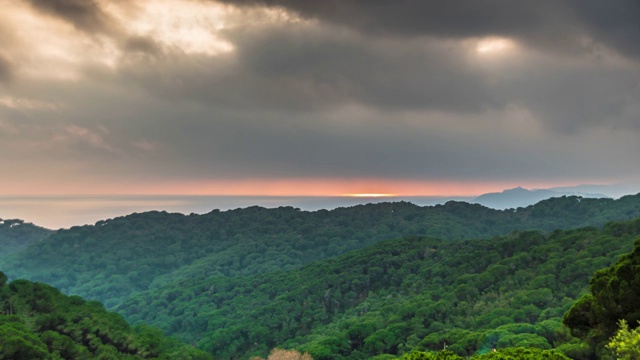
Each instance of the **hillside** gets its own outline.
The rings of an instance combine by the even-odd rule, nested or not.
[[[612,351],[617,359],[636,359],[640,358],[640,297],[640,238],[635,241],[633,250],[619,258],[617,262],[609,267],[597,271],[590,280],[590,292],[578,300],[564,316],[563,321],[571,330],[572,334],[585,340],[600,359],[612,358]]]
[[[364,250],[354,251],[336,258],[317,262],[296,270],[241,277],[212,276],[187,279],[139,294],[116,309],[132,322],[143,321],[159,327],[224,359],[247,358],[254,354],[264,355],[271,348],[283,346],[308,352],[316,359],[366,358],[381,354],[398,354],[416,350],[440,350],[445,346],[462,356],[485,352],[491,349],[522,346],[546,349],[559,345],[571,358],[588,358],[590,351],[587,346],[572,338],[561,322],[563,315],[579,297],[588,290],[589,279],[594,272],[613,263],[619,255],[630,250],[634,239],[640,235],[640,219],[631,222],[610,224],[601,230],[592,227],[549,233],[525,232],[492,239],[453,242],[421,237],[410,237],[382,242]]]
[[[120,316],[106,311],[100,303],[92,301],[86,301],[76,296],[69,297],[62,294],[56,289],[44,284],[34,283],[24,280],[17,280],[7,284],[7,277],[0,271],[0,359],[46,359],[50,360],[67,359],[182,359],[186,360],[211,359],[208,354],[165,337],[159,330],[145,326],[133,328]]]
[[[0,265],[4,257],[24,249],[30,245],[43,239],[54,231],[52,231],[18,219],[0,219]]]
[[[312,212],[286,207],[271,209],[253,207],[222,212],[216,211],[203,215],[186,215],[157,212],[142,213],[99,222],[92,226],[76,227],[56,232],[41,242],[15,254],[2,268],[11,278],[23,278],[52,284],[63,292],[101,301],[109,308],[117,306],[133,294],[185,279],[198,277],[243,276],[298,268],[311,262],[336,256],[352,250],[365,248],[382,240],[410,235],[429,236],[450,240],[455,240],[495,236],[522,229],[550,230],[590,225],[598,226],[612,220],[640,217],[640,194],[615,200],[568,197],[550,199],[529,207],[505,212],[463,202],[449,202],[443,205],[421,207],[406,202],[373,204]]]

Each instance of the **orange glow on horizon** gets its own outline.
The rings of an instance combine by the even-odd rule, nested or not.
[[[398,195],[393,194],[389,194],[369,193],[358,193],[356,194],[345,194],[342,196],[351,197],[374,197],[372,198],[381,197],[394,197]]]
[[[475,196],[490,192],[499,192],[503,190],[520,186],[530,189],[572,185],[574,183],[562,182],[516,182],[445,180],[429,180],[367,179],[347,179],[332,178],[328,179],[257,179],[159,182],[138,182],[134,183],[124,180],[91,182],[43,183],[31,183],[9,184],[0,184],[0,196],[95,195],[103,196],[110,195],[185,195],[250,196],[286,196],[367,197],[454,196]],[[1,191],[11,189],[11,193]]]
[[[485,192],[484,189],[489,189],[503,190],[496,184],[443,181],[425,181],[381,179],[257,179],[237,181],[215,181],[189,182],[167,185],[162,185],[146,187],[147,193],[152,192],[156,194],[197,195],[261,196],[344,196],[375,197],[384,196],[388,197],[399,196],[471,196]]]

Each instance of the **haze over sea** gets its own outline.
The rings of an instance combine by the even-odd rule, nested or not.
[[[451,200],[468,201],[472,198],[456,197],[398,197],[386,196],[382,197],[368,196],[355,197],[349,196],[325,197],[258,196],[217,196],[145,195],[126,195],[108,196],[8,196],[0,197],[0,216],[5,219],[17,218],[51,229],[67,228],[80,225],[93,224],[98,221],[139,212],[155,210],[188,214],[193,213],[204,214],[216,209],[225,210],[248,207],[256,205],[270,208],[282,206],[291,206],[310,211],[370,203],[405,200],[422,206],[439,204]]]

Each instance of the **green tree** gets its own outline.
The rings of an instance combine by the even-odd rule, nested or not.
[[[445,350],[437,352],[413,352],[405,355],[400,359],[405,360],[463,360],[463,358],[451,351]]]
[[[640,319],[640,265],[640,239],[637,239],[631,252],[621,257],[614,265],[596,272],[590,282],[591,293],[584,296],[572,306],[565,315],[563,322],[571,329],[573,334],[586,340],[595,345],[606,342],[617,330],[619,320],[624,320],[628,324],[637,324]]]
[[[495,350],[482,355],[478,355],[471,358],[474,360],[571,360],[562,353],[556,350],[545,350],[523,347],[514,347],[516,348],[511,348]]]
[[[17,316],[6,316],[0,315],[0,359],[24,360],[41,359],[49,359],[50,355],[46,345],[39,339],[37,335],[31,332]]]
[[[619,321],[619,329],[616,333],[610,340],[606,346],[616,354],[616,359],[623,360],[640,360],[640,327],[636,327],[634,330],[630,330],[627,323],[624,319]]]

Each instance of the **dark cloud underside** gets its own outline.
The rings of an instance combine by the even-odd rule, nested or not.
[[[43,12],[61,19],[68,22],[78,29],[90,33],[94,33],[107,31],[111,31],[114,25],[112,20],[102,9],[98,3],[93,0],[28,0],[33,7]]]
[[[221,0],[222,2],[239,5],[283,7],[294,11],[306,17],[315,18],[362,30],[371,33],[387,33],[401,36],[412,35],[422,35],[449,38],[460,38],[490,36],[508,36],[559,50],[581,46],[582,35],[587,35],[598,41],[606,43],[622,53],[634,56],[640,55],[640,2],[633,0],[607,2],[595,0],[570,0],[562,1],[550,0],[528,1],[493,0],[478,1],[474,0],[447,1],[385,0],[340,0],[318,1],[276,0]]]
[[[597,39],[626,54],[631,55],[636,57],[640,57],[640,2],[636,0],[600,1],[596,0],[572,0],[571,4],[577,15],[582,21],[587,30]]]

